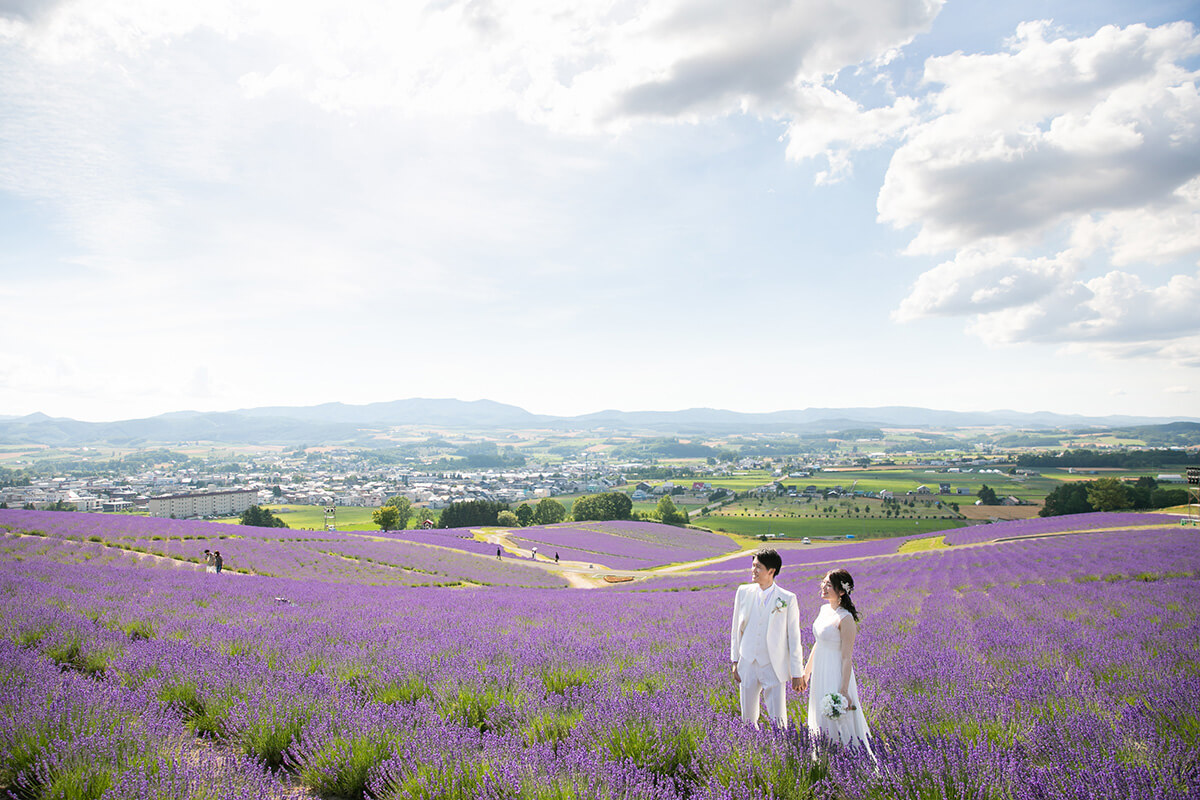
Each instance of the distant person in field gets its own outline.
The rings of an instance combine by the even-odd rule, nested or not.
[[[782,559],[774,549],[758,550],[753,558],[751,568],[752,583],[740,585],[736,591],[731,630],[731,674],[738,686],[742,720],[757,727],[760,714],[760,699],[765,703],[769,719],[783,727],[787,726],[786,692],[789,682],[795,691],[801,690],[803,658],[798,605],[795,595],[776,584],[775,579],[782,567]]]
[[[206,549],[204,551],[205,566],[206,565],[205,571],[208,573],[215,573],[216,571],[215,563],[213,554],[210,550]]]
[[[496,552],[496,557],[498,560],[502,560],[502,551],[501,547],[498,546]]]
[[[859,741],[870,754],[870,732],[862,707],[852,666],[854,647],[857,636],[859,614],[850,595],[855,583],[846,569],[836,569],[826,574],[820,585],[821,596],[826,601],[813,624],[816,641],[804,669],[802,683],[809,690],[808,727],[815,734],[819,733],[843,744]],[[830,693],[838,693],[848,701],[843,712],[834,719],[822,712],[822,702]]]
[[[215,570],[215,573],[220,574],[223,568],[223,559],[219,551],[214,551],[213,556],[213,562]]]

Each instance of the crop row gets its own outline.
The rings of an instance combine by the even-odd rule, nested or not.
[[[852,562],[856,603],[863,614],[855,662],[879,757],[817,745],[796,730],[748,729],[739,722],[727,662],[728,622],[736,574],[651,579],[628,589],[582,592],[496,587],[469,590],[340,585],[323,581],[279,578],[215,581],[201,573],[116,561],[52,561],[57,553],[109,552],[96,543],[56,542],[48,550],[0,560],[0,784],[33,796],[53,796],[65,782],[91,780],[110,798],[269,796],[283,777],[324,796],[568,798],[934,797],[999,798],[1193,796],[1200,783],[1200,620],[1200,552],[1190,531],[1162,528],[1019,541]],[[189,762],[199,736],[247,761],[248,768],[183,778],[168,765]],[[827,565],[786,564],[779,583],[797,592],[806,621],[820,609],[817,581]],[[687,580],[723,584],[717,588],[675,593]],[[806,702],[790,694],[790,716],[802,723]],[[80,767],[79,752],[100,753]]]

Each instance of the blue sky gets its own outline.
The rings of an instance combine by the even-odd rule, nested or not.
[[[1194,3],[944,2],[932,0],[825,0],[514,2],[181,4],[7,0],[0,16],[0,414],[44,413],[93,420],[280,404],[361,403],[410,397],[489,398],[544,413],[713,407],[757,411],[826,406],[914,405],[950,409],[1195,416],[1200,382],[1200,16]]]

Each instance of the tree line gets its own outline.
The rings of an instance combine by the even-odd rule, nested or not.
[[[1017,467],[1033,467],[1062,468],[1066,467],[1089,468],[1151,469],[1167,466],[1200,465],[1200,453],[1190,454],[1184,451],[1168,449],[1140,450],[1129,450],[1104,452],[1087,449],[1079,449],[1021,455],[1016,458]]]
[[[1124,481],[1110,477],[1089,481],[1065,483],[1053,490],[1046,498],[1044,506],[1038,514],[1043,517],[1103,511],[1139,510],[1169,507],[1186,504],[1188,500],[1186,488],[1161,488],[1156,479],[1143,475],[1135,481]]]
[[[569,511],[561,502],[545,497],[535,504],[521,503],[515,509],[500,501],[472,500],[453,502],[443,509],[437,521],[437,528],[457,528],[479,526],[519,527],[554,524],[570,520],[575,522],[641,519],[678,525],[685,524],[688,519],[686,511],[679,509],[668,495],[661,498],[654,512],[639,513],[633,510],[630,497],[623,492],[609,492],[582,496],[575,500]],[[373,522],[384,530],[398,530],[406,527],[413,511],[410,500],[403,497],[390,498],[385,505],[373,512]],[[428,513],[424,508],[418,512]]]

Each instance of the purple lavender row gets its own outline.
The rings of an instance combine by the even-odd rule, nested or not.
[[[728,537],[710,531],[664,525],[658,523],[623,520],[582,523],[575,523],[573,527],[605,532],[650,543],[674,547],[687,547],[697,550],[711,550],[713,554],[727,552],[735,547]]]
[[[204,549],[219,549],[230,572],[240,571],[269,576],[290,575],[319,580],[356,583],[382,582],[409,585],[451,583],[463,579],[478,583],[552,587],[566,585],[565,581],[540,569],[511,563],[512,559],[497,562],[402,540],[373,543],[362,535],[334,532],[301,534],[285,529],[269,529],[180,520],[157,520],[158,526],[144,525],[145,518],[100,518],[98,524],[92,515],[58,512],[14,511],[0,510],[0,522],[14,532],[39,531],[48,537],[89,541],[98,539],[124,548],[200,564]],[[130,520],[138,522],[132,529],[123,523]]]
[[[73,662],[69,650],[54,651],[55,659],[44,658],[32,647],[7,637],[0,641],[0,781],[8,797],[98,797],[127,800],[156,800],[160,798],[216,796],[237,800],[250,800],[281,795],[284,786],[255,760],[234,754],[219,755],[195,746],[172,706],[161,704],[147,684],[131,690],[90,672],[87,657],[77,653]],[[72,631],[79,641],[85,634]]]
[[[528,528],[519,530],[518,536],[524,540],[554,547],[569,547],[605,556],[617,556],[648,561],[656,565],[698,560],[729,552],[737,548],[728,538],[705,531],[697,531],[654,523],[627,521],[604,521]]]
[[[522,548],[531,550],[536,547],[540,555],[550,559],[557,553],[562,560],[598,565],[609,569],[624,570],[637,570],[651,568],[658,565],[653,559],[621,556],[566,546],[559,546],[533,539],[510,537],[510,542]]]
[[[1121,512],[1095,512],[1084,514],[1006,521],[949,530],[945,532],[945,543],[956,545],[981,543],[1004,538],[1034,536],[1065,531],[1088,530],[1103,528],[1141,526],[1160,526],[1164,524],[1162,515]]]
[[[520,540],[523,547],[537,546],[541,552],[549,548],[569,548],[590,554],[593,559],[602,561],[620,559],[649,566],[697,560],[715,555],[711,550],[697,550],[684,547],[669,547],[572,527],[528,528],[514,533],[514,540]]]
[[[812,764],[806,737],[746,729],[737,722],[724,651],[730,591],[569,592],[494,588],[475,592],[336,585],[285,579],[215,582],[201,574],[85,562],[65,565],[30,557],[0,564],[0,632],[42,659],[103,666],[104,680],[177,709],[183,724],[295,776],[317,793],[350,796],[355,786],[381,797],[401,796],[409,780],[459,781],[466,796],[545,796],[552,789],[593,797],[728,797],[731,787],[770,789],[804,779],[787,765]],[[1200,698],[1188,670],[1197,646],[1200,556],[1189,532],[1163,528],[1131,537],[1122,533],[1027,541],[877,559],[853,565],[863,620],[855,662],[878,744],[880,765],[837,750],[821,758],[833,791],[847,797],[917,796],[924,781],[951,782],[961,796],[1187,797],[1198,780],[1195,749],[1186,727]],[[816,616],[818,568],[788,569],[780,582],[798,592],[805,616]],[[792,694],[791,715],[803,719],[801,697]],[[354,764],[371,765],[355,779]]]
[[[860,542],[831,545],[818,545],[799,549],[790,547],[781,551],[787,564],[810,564],[895,554],[902,544],[913,539],[926,538],[932,535],[926,533],[908,537],[871,540]],[[745,571],[753,555],[753,551],[748,551],[744,556],[697,567],[689,571],[706,573],[711,572]]]
[[[398,531],[361,533],[360,535],[433,545],[484,555],[495,555],[496,545],[475,539],[471,530],[466,528],[449,529],[406,530]]]
[[[476,583],[550,587],[567,585],[563,579],[542,569],[503,559],[483,558],[475,555],[403,540],[381,541],[362,540],[328,545],[310,544],[305,547],[325,553],[349,557],[416,570],[427,573],[466,578]],[[489,549],[494,555],[495,545]]]

